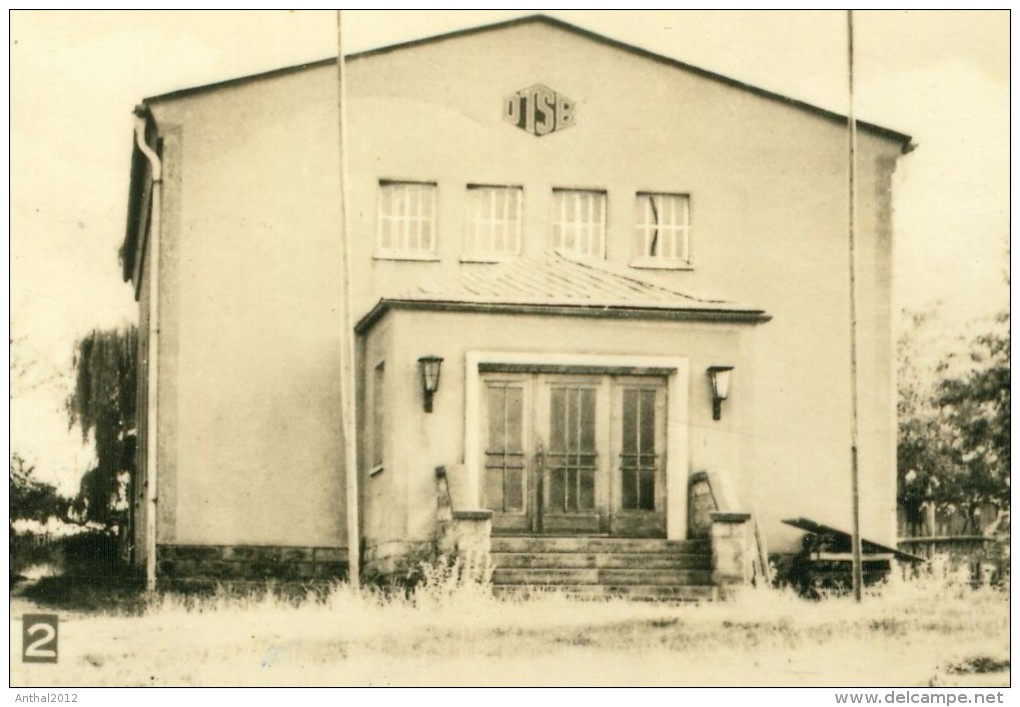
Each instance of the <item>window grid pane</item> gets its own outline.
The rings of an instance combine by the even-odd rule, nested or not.
[[[689,237],[690,233],[689,214],[689,196],[680,194],[638,194],[635,212],[635,244],[641,257],[673,261],[690,262]]]
[[[468,216],[466,244],[466,250],[469,255],[484,256],[515,254],[519,252],[523,189],[519,187],[470,187],[468,191]]]
[[[548,492],[546,499],[546,509],[556,512],[573,513],[589,511],[595,508],[594,486],[598,454],[595,443],[595,390],[591,388],[570,386],[552,388],[550,399],[550,448],[547,474]]]
[[[489,434],[485,457],[486,502],[489,508],[499,512],[520,512],[524,510],[525,468],[525,457],[523,447],[523,389],[520,385],[490,384],[487,389]]]
[[[623,391],[623,440],[621,457],[622,507],[628,510],[655,510],[655,482],[658,460],[655,447],[656,413],[656,390],[632,388]]]
[[[606,219],[606,196],[605,192],[587,191],[554,190],[553,247],[573,255],[600,258],[604,257],[605,223]]]
[[[378,247],[380,252],[397,255],[420,255],[434,253],[434,219],[436,187],[432,184],[410,183],[388,183],[380,185],[381,193],[379,204],[379,230]]]

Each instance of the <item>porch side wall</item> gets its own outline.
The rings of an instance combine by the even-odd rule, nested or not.
[[[403,399],[414,393],[401,386],[401,377],[393,343],[392,320],[384,319],[363,337],[359,380],[361,393],[359,474],[360,520],[365,566],[370,575],[376,572],[387,573],[393,571],[399,558],[413,550],[408,544],[407,472],[399,463],[400,449],[396,446],[401,438],[399,413]],[[381,451],[377,452],[375,445],[381,442]],[[434,498],[431,507],[435,508]]]

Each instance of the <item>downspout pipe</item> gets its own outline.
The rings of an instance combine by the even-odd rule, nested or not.
[[[156,544],[157,474],[159,327],[161,205],[162,197],[162,165],[159,155],[147,142],[146,133],[152,117],[145,105],[135,108],[135,132],[137,148],[149,160],[152,181],[151,206],[148,233],[141,236],[147,240],[146,247],[149,257],[149,269],[141,268],[142,277],[150,277],[148,302],[147,391],[145,502],[145,568],[146,590],[152,593],[156,588]],[[140,257],[144,258],[145,250]]]

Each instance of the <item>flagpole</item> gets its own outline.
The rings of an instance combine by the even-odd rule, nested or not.
[[[343,438],[348,557],[348,575],[350,587],[357,589],[360,585],[360,547],[358,513],[359,502],[358,495],[357,450],[355,412],[355,399],[356,383],[354,371],[355,349],[354,334],[351,316],[351,266],[349,252],[349,230],[347,204],[347,150],[346,127],[346,84],[344,52],[343,48],[341,10],[336,11],[337,34],[337,53],[339,157],[340,267],[343,283],[339,330],[341,337],[341,415]]]
[[[857,127],[854,115],[854,53],[853,10],[847,10],[848,62],[848,101],[849,195],[848,218],[849,244],[850,328],[851,418],[851,473],[852,495],[852,588],[855,601],[861,602],[863,580],[861,551],[858,447],[857,317],[856,254],[856,173]]]

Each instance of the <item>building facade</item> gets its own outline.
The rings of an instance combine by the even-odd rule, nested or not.
[[[146,480],[136,501],[136,557],[160,576],[332,576],[344,571],[349,543],[357,542],[366,567],[388,572],[441,535],[445,519],[436,502],[449,497],[453,518],[472,519],[495,538],[570,538],[573,548],[623,537],[683,542],[702,532],[691,478],[710,478],[715,511],[749,515],[771,550],[791,549],[797,541],[778,521],[796,515],[850,527],[850,347],[847,230],[847,118],[538,16],[350,56],[345,67],[346,218],[341,219],[338,83],[334,60],[152,97],[139,107],[124,267],[139,300],[147,399],[139,447]],[[896,540],[895,411],[891,294],[891,191],[893,171],[910,138],[885,128],[858,123],[858,334],[862,527],[865,536],[888,544]],[[340,410],[343,285],[340,220],[346,223],[352,269],[350,304],[356,323],[357,469],[345,469]],[[358,539],[348,538],[347,514],[356,506]],[[347,498],[347,473],[356,473],[357,504]]]

